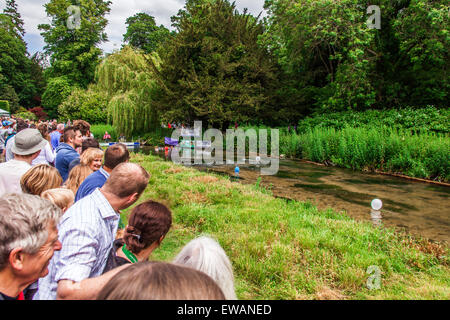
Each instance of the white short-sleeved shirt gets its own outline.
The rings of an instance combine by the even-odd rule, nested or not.
[[[37,293],[34,297],[35,300],[56,300],[57,284],[59,280],[70,280],[79,282],[85,279],[100,276],[105,268],[108,256],[113,244],[118,227],[119,215],[114,210],[98,188],[93,193],[78,201],[64,214],[58,227],[59,235],[59,239],[63,245],[61,251],[55,251],[54,255],[49,265],[49,273],[46,277],[39,279],[39,288]]]
[[[31,168],[30,164],[26,162],[13,159],[7,162],[0,163],[0,197],[6,194],[13,193],[23,193],[20,185],[20,180],[23,174],[24,174]]]

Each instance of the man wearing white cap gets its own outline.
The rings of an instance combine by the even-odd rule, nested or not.
[[[44,148],[47,142],[42,136],[38,130],[28,128],[16,134],[14,142],[12,146],[12,151],[14,155],[14,159],[4,163],[0,163],[0,197],[6,194],[13,193],[22,193],[20,182],[21,176],[31,168],[31,163],[39,154],[42,148]]]

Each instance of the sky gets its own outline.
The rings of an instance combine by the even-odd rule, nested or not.
[[[124,33],[126,33],[126,27],[125,22],[128,17],[140,12],[144,12],[154,16],[157,25],[163,25],[172,31],[170,17],[177,14],[179,10],[184,7],[185,0],[112,0],[111,9],[110,13],[106,17],[109,22],[105,30],[108,36],[109,41],[101,44],[100,47],[106,53],[110,52],[121,47]],[[40,24],[50,23],[49,19],[46,15],[44,4],[49,2],[49,0],[16,0],[18,10],[24,21],[25,35],[28,51],[31,55],[38,51],[42,51],[45,44],[40,32],[37,27]],[[237,9],[241,12],[247,7],[248,12],[256,16],[261,12],[263,17],[265,13],[263,8],[264,0],[235,0]],[[0,0],[0,9],[2,12],[5,7],[5,0]]]

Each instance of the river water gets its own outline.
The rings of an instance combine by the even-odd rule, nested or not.
[[[260,175],[260,166],[247,164],[239,166],[240,170],[239,178],[235,179],[235,165],[207,166],[202,165],[193,167],[201,171],[214,172],[228,176],[235,181],[247,184],[255,184],[260,177],[260,185],[271,189],[274,196],[302,201],[309,201],[320,209],[332,208],[338,211],[344,211],[350,216],[356,219],[372,221],[375,223],[403,230],[413,235],[421,236],[438,242],[450,243],[450,187],[371,173],[367,173],[340,168],[315,165],[301,160],[280,160],[279,170],[277,174],[272,176],[266,176]],[[380,218],[375,219],[371,207],[371,201],[377,198],[383,201]],[[154,148],[144,148],[144,153],[151,153],[171,161],[163,152],[155,152]]]

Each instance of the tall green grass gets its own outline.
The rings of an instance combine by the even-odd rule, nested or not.
[[[450,138],[432,133],[413,134],[406,130],[399,130],[382,126],[380,127],[361,127],[355,128],[349,127],[339,130],[332,128],[323,128],[317,127],[299,136],[295,133],[289,136],[283,136],[283,141],[292,141],[290,147],[282,149],[287,143],[280,143],[280,152],[317,162],[331,162],[339,166],[359,170],[378,170],[401,173],[414,177],[444,181],[450,181]],[[294,153],[289,153],[296,147]]]

